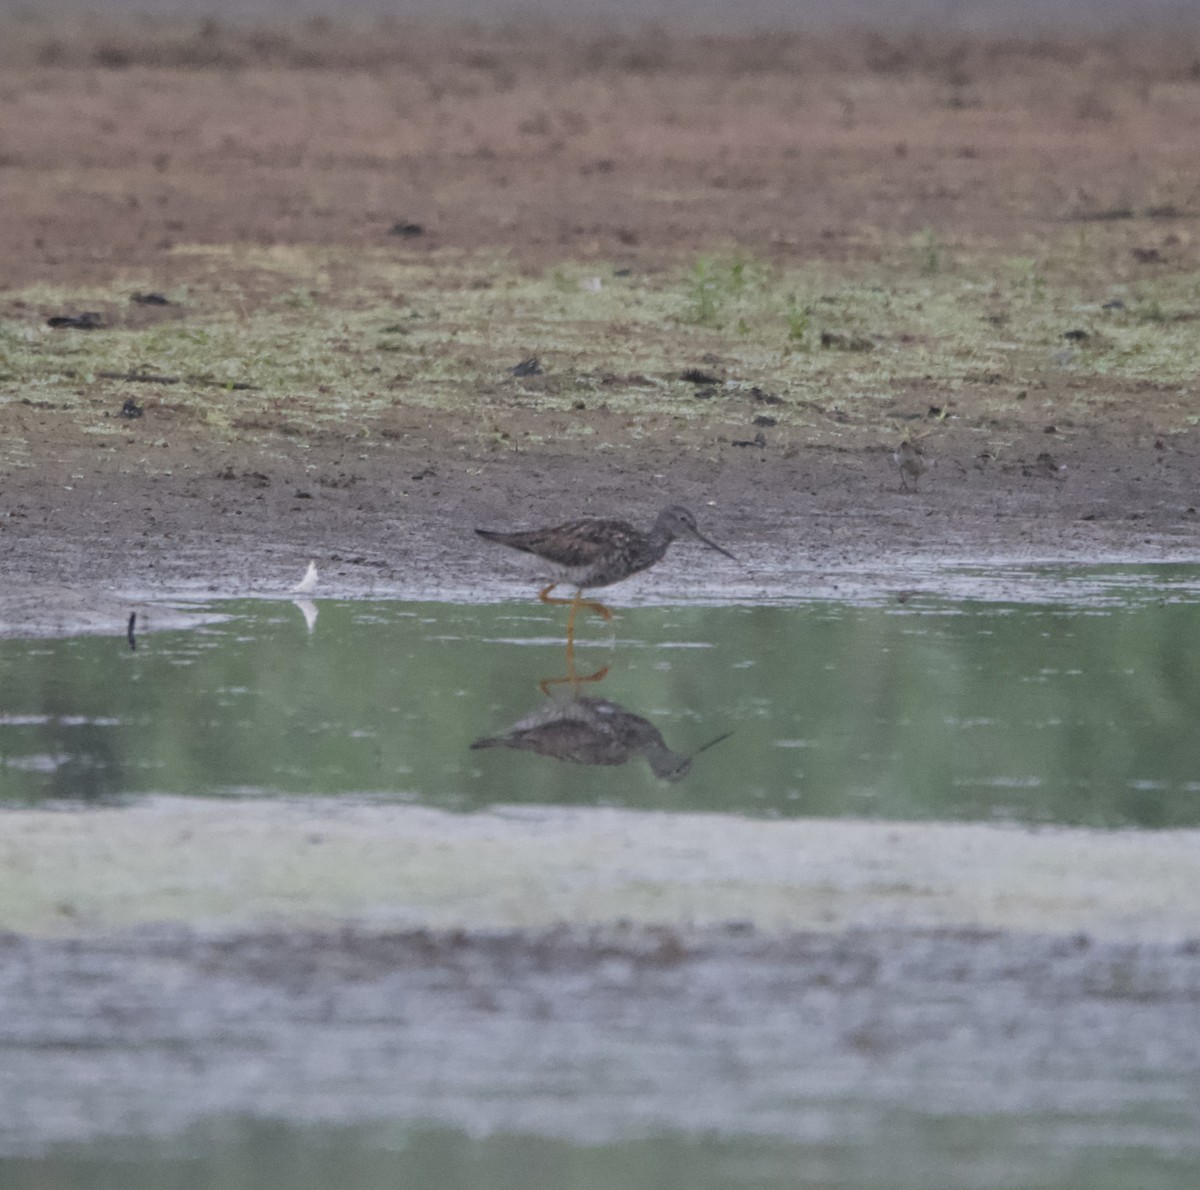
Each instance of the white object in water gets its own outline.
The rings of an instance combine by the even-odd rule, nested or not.
[[[319,577],[315,561],[310,560],[307,570],[304,576],[291,590],[293,593],[304,594],[310,593],[316,588]]]
[[[292,601],[294,606],[299,609],[304,618],[308,634],[313,632],[319,614],[317,606],[313,601],[307,598],[299,598]]]

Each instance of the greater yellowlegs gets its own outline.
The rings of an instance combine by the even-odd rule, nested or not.
[[[535,556],[546,564],[547,575],[552,581],[539,592],[541,602],[572,606],[568,632],[573,627],[574,613],[579,606],[586,606],[606,619],[611,619],[611,611],[601,603],[580,600],[580,593],[585,589],[611,585],[652,566],[662,558],[673,541],[684,536],[694,537],[708,547],[734,560],[734,555],[699,532],[693,513],[680,506],[669,506],[660,513],[651,528],[644,533],[623,520],[583,518],[548,528],[506,533],[480,529],[475,530],[482,537]],[[570,600],[552,598],[550,593],[558,583],[568,583],[576,588],[576,596]]]

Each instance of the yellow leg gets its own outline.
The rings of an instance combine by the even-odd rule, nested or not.
[[[601,616],[607,621],[611,621],[613,612],[602,604],[581,599],[581,591],[577,591],[571,600],[553,598],[549,595],[555,584],[551,584],[539,591],[539,599],[544,603],[569,606],[566,635],[566,661],[567,673],[564,677],[543,679],[539,684],[540,689],[548,696],[552,686],[568,683],[575,689],[582,684],[597,682],[603,679],[609,671],[608,665],[589,675],[581,676],[577,673],[575,662],[575,625],[579,608],[586,608]]]
[[[577,591],[575,596],[569,603],[570,609],[567,625],[567,653],[569,665],[573,660],[576,615],[580,608],[586,608],[600,616],[607,622],[611,622],[613,615],[612,611],[601,603],[581,599],[581,592]],[[567,601],[553,601],[566,603]]]
[[[580,676],[571,665],[569,674],[559,677],[543,679],[539,682],[539,687],[543,694],[550,696],[552,687],[568,683],[576,690],[580,685],[602,681],[608,674],[610,668],[607,664],[594,673]]]
[[[581,590],[577,590],[574,596],[570,599],[565,599],[554,597],[550,594],[558,584],[550,583],[539,591],[538,597],[541,602],[549,605],[570,606],[573,610],[579,607],[585,607],[602,618],[606,621],[611,621],[613,614],[611,610],[600,602],[583,600]]]
[[[569,606],[574,604],[578,598],[578,594],[572,599],[566,599],[551,597],[550,593],[558,585],[555,583],[550,583],[539,591],[538,598],[543,603],[551,605]]]
[[[568,667],[570,668],[573,663],[574,635],[576,616],[580,605],[580,601],[577,593],[575,597],[570,603],[570,609],[567,622],[567,649]]]
[[[585,607],[600,617],[607,622],[613,620],[613,613],[607,606],[599,602],[593,601],[587,601],[580,598],[581,592],[577,592],[576,598],[579,606]]]

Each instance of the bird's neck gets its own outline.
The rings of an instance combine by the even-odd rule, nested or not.
[[[664,549],[675,539],[676,535],[668,524],[661,519],[655,522],[648,535],[648,540],[654,547]]]

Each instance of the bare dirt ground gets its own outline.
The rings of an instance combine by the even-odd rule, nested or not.
[[[766,939],[736,925],[728,929],[567,928],[493,933],[406,931],[265,931],[208,938],[166,929],[100,940],[44,941],[0,935],[0,994],[7,1035],[0,1084],[0,1159],[128,1131],[132,1120],[157,1139],[234,1116],[287,1122],[295,1127],[384,1121],[413,1130],[436,1122],[478,1137],[516,1133],[596,1144],[665,1133],[791,1142],[806,1166],[821,1159],[853,1169],[823,1183],[837,1186],[1188,1187],[1196,1170],[1196,1011],[1200,964],[1195,948],[1074,938],[1020,938],[977,931],[867,929],[836,935],[821,931]],[[357,1150],[339,1175],[347,1185],[373,1186]],[[902,1167],[888,1176],[855,1173],[854,1153]],[[708,1185],[795,1185],[759,1175]],[[480,1185],[448,1164],[443,1177],[452,1185]],[[36,1184],[17,1161],[14,1184]],[[221,1137],[198,1150],[225,1154]],[[662,1171],[636,1185],[662,1186]],[[534,1186],[562,1184],[537,1172]]]
[[[310,26],[245,33],[211,24],[53,27],[35,20],[11,25],[3,43],[0,257],[8,363],[51,314],[96,308],[86,294],[143,280],[159,292],[238,282],[241,303],[278,301],[279,282],[250,276],[249,252],[315,246],[354,269],[355,254],[389,252],[433,264],[499,250],[521,276],[602,262],[651,281],[703,254],[733,247],[768,268],[821,267],[829,277],[871,276],[915,237],[928,237],[930,273],[958,254],[986,273],[992,260],[1038,258],[1086,235],[1088,319],[1114,291],[1178,337],[1194,326],[1200,204],[1200,44],[1194,36],[1058,40],[837,36],[577,36],[552,30]],[[386,418],[353,409],[316,427],[297,420],[282,396],[230,427],[187,412],[175,388],[68,373],[44,391],[36,372],[0,364],[0,547],[9,588],[60,584],[172,591],[204,580],[224,590],[319,558],[332,592],[486,579],[492,565],[463,533],[472,523],[531,523],[573,510],[642,515],[670,499],[702,506],[712,535],[824,569],[869,558],[1194,557],[1197,463],[1193,389],[1175,374],[1137,378],[1055,361],[1052,340],[1037,364],[1010,375],[967,357],[950,372],[905,358],[876,378],[892,392],[870,418],[822,402],[822,373],[785,399],[812,417],[754,437],[761,408],[743,399],[684,427],[654,412],[615,425],[603,405],[557,413],[511,400],[491,437],[481,437],[478,412],[411,402],[401,380]],[[889,451],[914,426],[937,464],[916,496],[899,496]],[[133,334],[188,322],[188,312],[127,303],[100,306],[106,325]],[[597,328],[611,346],[615,384],[630,328]],[[122,397],[132,395],[147,415],[114,431]],[[718,352],[708,356],[719,379],[746,376]],[[204,245],[229,252],[217,281]],[[519,340],[506,355],[510,365],[540,344]],[[195,403],[221,400],[221,390],[194,385]],[[1160,308],[1153,289],[1170,283],[1175,304]],[[771,388],[769,366],[745,378]]]

